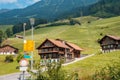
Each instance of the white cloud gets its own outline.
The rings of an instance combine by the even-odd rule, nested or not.
[[[23,4],[16,3],[15,5],[19,8],[24,8],[26,6],[21,5]]]
[[[42,0],[26,0],[26,3],[31,5],[32,4],[36,3],[37,2]]]
[[[37,2],[42,0],[33,0],[33,2]]]
[[[0,0],[0,3],[13,3],[17,2],[17,0]]]

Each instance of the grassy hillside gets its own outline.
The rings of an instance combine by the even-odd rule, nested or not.
[[[89,20],[85,18],[85,17],[81,19],[82,18],[75,18],[80,21],[83,20],[82,25],[77,25],[77,24],[72,26],[70,25],[54,26],[50,27],[38,28],[34,30],[34,39],[36,44],[35,47],[37,47],[47,38],[48,38],[54,39],[59,38],[76,44],[85,50],[81,53],[84,54],[88,54],[99,53],[100,51],[100,47],[98,43],[97,44],[97,40],[103,37],[104,35],[109,34],[113,35],[120,36],[120,16],[117,16],[119,17],[115,17],[106,19],[99,19],[95,18],[91,19],[89,17]],[[120,51],[117,52],[109,54],[101,55],[97,55],[88,59],[85,60],[81,62],[78,62],[72,65],[66,67],[65,69],[67,70],[71,69],[72,70],[78,70],[79,73],[82,69],[83,70],[84,76],[85,77],[87,76],[85,74],[92,73],[96,67],[103,65],[104,66],[107,64],[105,63],[109,63],[111,59],[115,60],[115,59],[117,60],[120,55],[119,56]],[[7,43],[16,47],[20,49],[20,53],[23,53],[23,40],[21,39],[13,38],[9,38],[9,39],[3,42],[3,44],[7,44]],[[31,30],[27,30],[29,31],[26,31],[26,39],[31,39]],[[34,54],[34,59],[39,59],[39,57],[37,53],[37,51],[35,51]],[[5,69],[2,69],[0,68],[1,71],[0,72]],[[22,33],[18,33],[22,35],[24,34]],[[6,64],[7,67],[10,64]],[[90,21],[90,23],[87,22]],[[0,64],[2,64],[1,61]],[[2,74],[1,72],[0,74]],[[85,80],[84,78],[83,80]],[[76,69],[73,69],[74,68]],[[94,69],[91,69],[92,68]]]
[[[90,18],[86,19],[85,17],[83,18],[82,19],[84,22],[84,24],[82,21],[82,25],[72,25],[74,26],[69,25],[57,26],[49,27],[39,28],[34,30],[34,39],[36,43],[36,47],[40,45],[42,41],[43,41],[47,38],[51,38],[54,39],[59,38],[67,41],[70,42],[74,43],[78,45],[85,50],[82,52],[85,53],[90,54],[98,52],[100,48],[98,42],[97,44],[97,40],[104,36],[104,35],[109,34],[113,35],[120,36],[120,15],[119,17],[115,17],[107,19],[105,19],[87,20]],[[23,40],[12,38],[11,38],[7,40],[8,41],[4,43],[8,43],[17,47],[21,50],[22,50],[22,48]],[[29,31],[26,31],[26,39],[31,39],[31,30],[27,30]],[[82,18],[75,18],[78,20],[82,20],[80,19]],[[19,33],[22,35],[23,35],[23,33]],[[90,21],[90,23],[87,22]]]
[[[95,73],[95,71],[100,69],[106,66],[108,66],[108,64],[113,64],[116,60],[118,62],[120,59],[120,51],[114,51],[116,52],[107,53],[109,54],[104,54],[96,55],[94,56],[81,61],[79,61],[73,64],[71,64],[67,66],[63,67],[64,69],[70,72],[74,72],[74,71],[79,73],[79,78],[80,76],[81,80],[92,80],[91,76]]]

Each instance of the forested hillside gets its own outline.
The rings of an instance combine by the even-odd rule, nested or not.
[[[103,18],[111,17],[115,16],[119,16],[120,14],[120,7],[119,3],[120,5],[120,0],[101,0],[96,3],[89,6],[79,7],[78,7],[75,9],[73,9],[69,11],[65,12],[59,16],[58,17],[63,19],[64,18],[74,17],[83,16],[90,15]]]
[[[41,0],[34,4],[22,9],[16,9],[8,11],[9,12],[0,13],[0,24],[13,24],[22,23],[28,21],[29,18],[33,17],[35,18],[46,19],[50,21],[53,21],[54,20],[60,15],[71,10],[72,9],[76,9],[74,8],[86,6],[96,3],[99,0]]]
[[[101,1],[91,6],[90,6],[89,10],[90,14],[91,14],[95,16],[102,17],[109,17],[116,16],[120,15],[120,0],[101,0]]]

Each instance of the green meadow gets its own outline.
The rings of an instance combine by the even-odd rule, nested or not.
[[[0,30],[4,31],[9,28],[12,28],[14,26],[12,25],[0,25]]]
[[[11,62],[13,63],[8,63],[4,62],[5,58],[5,56],[0,55],[0,75],[3,75],[17,72],[20,70],[16,69],[17,65],[18,66],[20,65],[16,62],[18,61]]]
[[[103,37],[104,35],[109,34],[117,36],[120,36],[120,16],[106,19],[95,19],[94,17],[89,17],[88,15],[88,18],[86,17],[81,18],[83,19],[79,18],[74,18],[80,21],[85,21],[81,23],[83,24],[81,25],[76,25],[78,24],[71,26],[73,25],[66,25],[56,26],[46,27],[42,28],[34,29],[34,38],[36,45],[34,46],[38,47],[46,38],[55,39],[59,38],[69,42],[71,42],[79,46],[84,49],[83,54],[91,54],[99,52],[100,47],[97,41],[99,39]],[[7,40],[7,43],[8,43],[20,49],[21,51],[23,46],[22,43],[23,45],[23,40],[14,38],[10,38]],[[31,39],[31,30],[27,30],[29,31],[26,31],[26,39]],[[87,23],[90,19],[91,18],[91,22],[89,23]],[[21,35],[23,35],[23,33],[18,33]],[[4,42],[5,43],[6,43],[6,41]]]
[[[100,47],[97,41],[103,37],[104,35],[109,34],[117,36],[120,36],[120,16],[106,19],[100,19],[89,16],[88,17],[78,18],[74,18],[82,23],[81,25],[75,24],[77,25],[64,25],[56,26],[46,27],[34,29],[34,37],[35,45],[36,49],[46,38],[54,39],[58,39],[56,38],[62,39],[66,41],[71,42],[79,46],[84,49],[82,52],[82,54],[97,54],[94,56],[89,58],[81,61],[79,61],[73,64],[69,65],[65,67],[63,68],[67,70],[71,71],[76,71],[81,75],[79,75],[83,80],[87,80],[89,76],[93,74],[97,68],[99,68],[105,66],[113,60],[119,60],[120,52],[120,51],[110,52],[112,53],[107,54],[103,54],[97,55],[99,52],[100,54]],[[19,53],[23,53],[23,41],[22,39],[14,38],[9,38],[9,39],[3,42],[3,44],[9,44],[14,46],[18,48],[19,48]],[[31,39],[31,30],[27,30],[26,33],[26,39]],[[9,70],[6,70],[6,72],[4,73],[1,73],[5,70],[1,65],[0,70],[0,75],[6,73],[7,74],[9,73]],[[39,59],[39,57],[37,53],[37,50],[35,50],[34,55],[34,59]],[[10,66],[8,65],[12,64],[14,65],[13,69],[14,67],[19,64],[15,63],[6,64],[5,66]],[[11,74],[12,72],[16,72],[16,70],[12,70],[11,72],[10,70]],[[23,35],[23,32],[21,32],[20,35]],[[0,62],[0,65],[5,63]],[[87,22],[90,21],[90,23]]]
[[[79,61],[73,64],[67,65],[69,66],[65,66],[62,68],[70,72],[75,72],[79,73],[79,76],[81,80],[92,80],[91,76],[95,73],[95,71],[100,69],[104,67],[114,63],[116,60],[118,62],[120,59],[120,51],[114,51],[114,52],[102,54],[97,54],[94,56],[81,61]]]

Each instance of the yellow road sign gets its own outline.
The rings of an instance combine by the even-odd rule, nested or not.
[[[33,40],[25,40],[24,43],[24,51],[28,52],[33,51],[34,51],[34,45],[35,47],[34,42]]]

